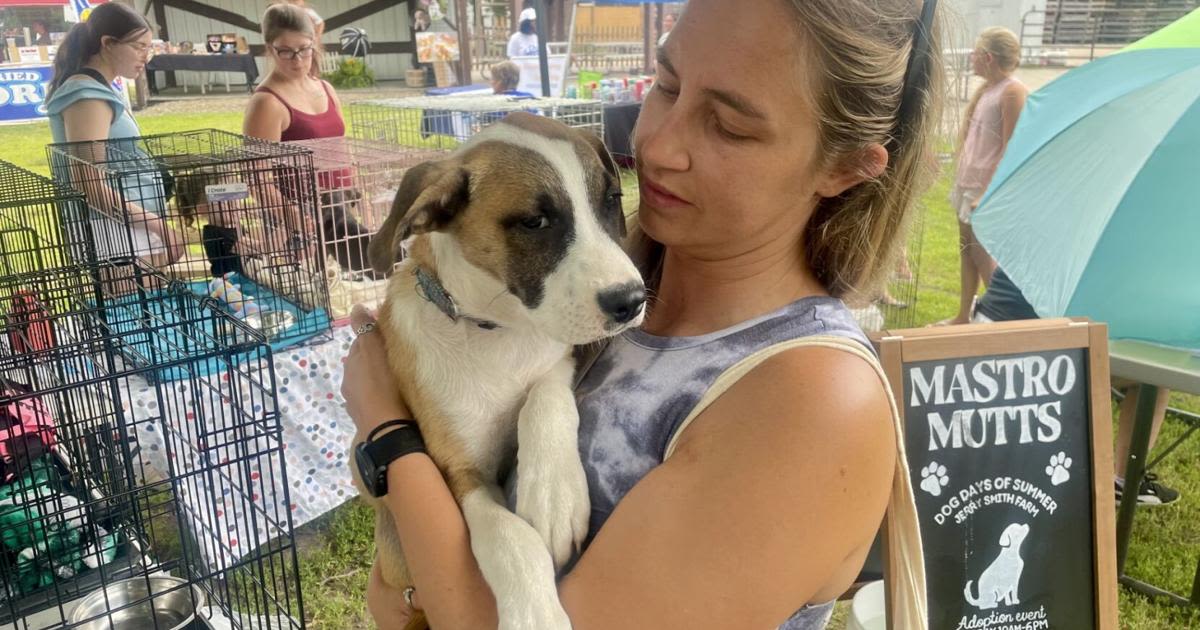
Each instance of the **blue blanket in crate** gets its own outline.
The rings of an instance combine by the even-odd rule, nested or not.
[[[188,296],[175,295],[168,289],[123,296],[107,303],[105,310],[109,326],[123,341],[122,351],[128,359],[152,369],[148,377],[159,382],[179,380],[222,372],[241,355],[257,352],[258,340],[230,322],[219,321],[200,301]],[[266,341],[274,352],[298,345],[330,329],[331,323],[326,309],[306,310],[279,297],[269,289],[236,274],[229,279],[245,294],[275,310],[287,310],[294,318],[293,325]],[[186,285],[195,296],[207,297],[209,293],[208,281],[196,281]],[[236,318],[226,304],[222,305],[224,312]],[[203,303],[207,305],[222,304],[213,300]],[[201,362],[195,357],[210,356]]]

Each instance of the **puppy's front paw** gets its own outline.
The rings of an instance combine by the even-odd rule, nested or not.
[[[556,571],[561,568],[579,548],[586,536],[590,514],[590,502],[585,473],[576,452],[549,460],[533,460],[524,466],[518,458],[518,469],[516,513],[530,523],[542,538],[553,559]]]

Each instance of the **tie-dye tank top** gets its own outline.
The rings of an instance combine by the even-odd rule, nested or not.
[[[622,498],[646,474],[664,461],[669,441],[717,378],[736,363],[760,350],[789,340],[818,335],[831,335],[852,339],[871,349],[869,342],[842,301],[828,297],[812,297],[799,300],[773,312],[721,331],[697,337],[657,337],[636,329],[614,338],[584,373],[575,391],[580,413],[580,449],[589,487],[592,508],[588,544]],[[783,630],[820,630],[825,628],[832,611],[832,603],[803,607],[779,628]]]

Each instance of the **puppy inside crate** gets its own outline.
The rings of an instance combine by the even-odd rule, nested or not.
[[[235,272],[289,295],[299,295],[306,306],[318,306],[316,297],[304,299],[312,291],[301,285],[317,282],[321,278],[314,258],[318,252],[326,258],[326,283],[333,283],[344,277],[349,280],[378,279],[367,260],[367,247],[371,233],[359,220],[363,194],[353,187],[334,188],[323,184],[318,195],[318,216],[316,220],[306,211],[299,186],[285,173],[277,173],[274,182],[254,181],[248,186],[239,187],[245,172],[234,173],[217,166],[192,169],[176,176],[173,202],[178,214],[194,236],[198,231],[211,276],[216,277]],[[320,184],[337,175],[319,173]]]

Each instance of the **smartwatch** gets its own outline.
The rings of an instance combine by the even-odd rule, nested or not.
[[[392,420],[381,425],[373,430],[364,442],[358,444],[355,448],[355,458],[360,477],[369,494],[376,499],[387,495],[387,468],[390,463],[405,455],[426,452],[425,444],[416,423],[411,420]],[[394,429],[380,436],[375,437],[382,431],[390,428]]]

